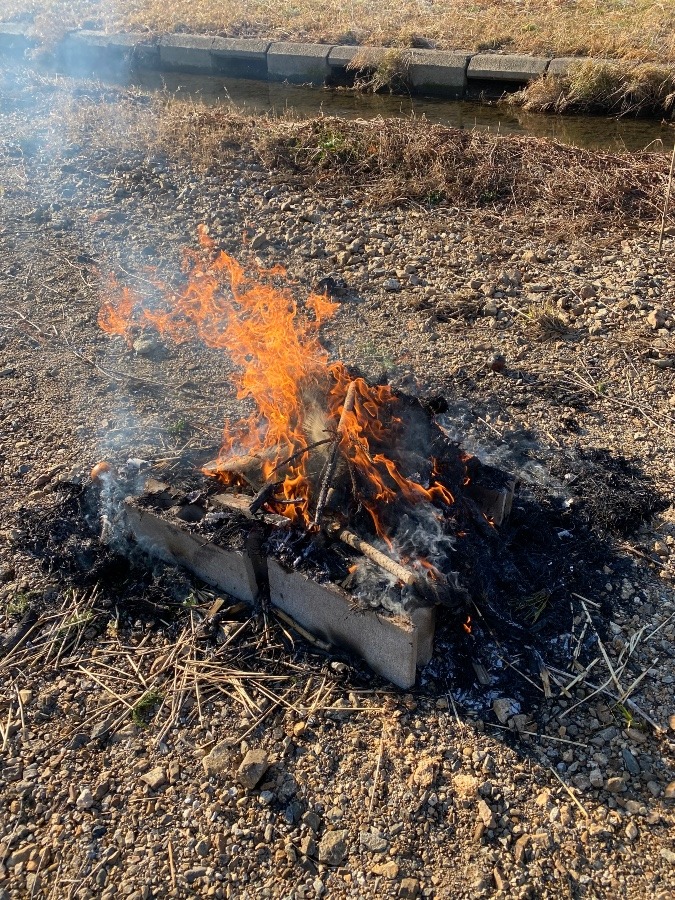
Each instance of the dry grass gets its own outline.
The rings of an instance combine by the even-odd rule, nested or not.
[[[572,227],[607,226],[612,220],[630,225],[659,221],[668,169],[665,153],[620,154],[582,150],[540,139],[502,136],[451,129],[419,119],[354,121],[323,117],[302,121],[289,116],[256,118],[164,97],[141,103],[132,96],[110,106],[91,100],[72,101],[60,114],[73,128],[73,139],[91,146],[155,153],[160,152],[209,168],[215,160],[246,157],[258,160],[270,171],[270,177],[316,185],[327,191],[361,190],[370,202],[385,203],[407,201],[505,209],[552,210]]]
[[[402,46],[413,46],[421,36],[442,48],[497,49],[558,55],[608,56],[661,62],[675,60],[675,4],[650,0],[476,0],[470,4],[459,0],[381,0],[375,5],[369,0],[276,0],[177,0],[125,0],[97,5],[89,0],[3,0],[2,17],[34,16],[37,31],[47,38],[70,27],[145,28],[162,31],[188,31],[238,35],[270,35],[278,38]]]
[[[604,113],[616,115],[659,115],[671,117],[675,111],[675,69],[650,64],[612,63],[596,63],[587,61],[574,65],[565,76],[547,76],[531,83],[525,89],[510,97],[509,101],[523,106],[527,111],[562,113]]]

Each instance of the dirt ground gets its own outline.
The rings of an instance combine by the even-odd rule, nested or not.
[[[337,183],[264,167],[258,157],[228,146],[207,168],[176,161],[169,152],[114,149],[102,139],[79,141],[69,116],[85,100],[118,109],[119,91],[26,73],[4,78],[0,95],[0,641],[0,794],[0,898],[180,897],[275,898],[671,897],[675,880],[673,749],[675,741],[675,511],[673,493],[675,429],[675,301],[672,223],[658,255],[658,209],[641,221],[596,218],[593,230],[576,228],[565,205],[546,195],[537,205],[477,198],[475,203],[372,202],[367,181]],[[459,623],[442,619],[434,659],[408,695],[394,689],[339,651],[327,654],[287,632],[270,613],[227,603],[213,638],[206,618],[215,594],[182,574],[101,539],[101,512],[115,516],[88,471],[102,457],[134,476],[180,479],[217,448],[224,418],[242,409],[233,389],[231,363],[218,351],[189,343],[177,346],[149,332],[133,345],[103,333],[96,322],[111,271],[140,290],[157,276],[179,284],[184,247],[194,247],[200,222],[219,245],[248,265],[283,263],[300,301],[320,278],[334,277],[341,308],[322,336],[332,356],[410,392],[446,396],[445,426],[470,448],[520,475],[523,491],[540,489],[578,511],[607,554],[585,562],[586,589],[565,596],[565,630],[550,644],[551,699],[517,643],[501,648],[480,625],[472,637],[490,684],[478,684],[469,660],[452,657]],[[257,751],[262,772],[253,775],[249,751]],[[562,533],[557,562],[570,558]]]

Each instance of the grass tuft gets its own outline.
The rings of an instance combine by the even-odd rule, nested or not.
[[[675,69],[653,64],[637,64],[618,62],[602,62],[584,61],[573,65],[565,75],[544,76],[510,97],[508,102],[520,105],[527,111],[557,113],[597,113],[624,116],[654,115],[672,117],[675,112]]]

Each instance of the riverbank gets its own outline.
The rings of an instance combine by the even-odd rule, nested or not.
[[[0,455],[3,483],[0,529],[2,724],[0,897],[74,897],[356,898],[585,897],[667,900],[675,866],[673,734],[675,527],[672,486],[675,451],[675,233],[669,220],[663,256],[655,252],[668,164],[666,154],[595,154],[533,139],[474,135],[415,122],[255,119],[93,83],[28,73],[3,87],[0,123]],[[397,693],[346,655],[325,654],[264,614],[229,607],[221,618],[226,645],[211,645],[199,630],[215,599],[203,586],[170,570],[114,555],[100,542],[89,469],[100,458],[171,480],[219,444],[224,417],[240,413],[229,359],[211,347],[165,343],[150,332],[132,345],[103,333],[96,322],[110,275],[150,292],[157,279],[181,287],[185,247],[197,250],[196,227],[203,222],[215,242],[252,269],[284,265],[299,304],[322,279],[331,278],[339,310],[321,334],[331,357],[421,396],[444,394],[449,403],[445,426],[473,448],[585,510],[593,527],[609,527],[608,550],[583,592],[593,627],[573,596],[574,626],[568,669],[556,674],[549,701],[522,659],[505,648],[485,660],[491,685],[479,685],[467,660],[453,655],[452,622],[441,623],[434,660],[409,695]],[[626,470],[632,497],[654,489],[665,506],[655,518],[626,531]],[[41,640],[7,654],[8,638],[31,609],[41,622]],[[268,770],[256,789],[237,770],[249,749],[262,750]],[[480,622],[473,622],[477,651],[492,645]]]
[[[2,17],[6,19],[30,21],[43,41],[57,41],[68,29],[101,28],[111,31],[189,32],[236,37],[260,37],[272,40],[401,47],[431,46],[444,50],[464,49],[473,52],[498,51],[548,56],[576,56],[613,57],[665,64],[675,62],[675,12],[652,0],[618,3],[613,0],[580,0],[565,4],[535,0],[525,3],[514,0],[484,0],[470,5],[452,2],[421,3],[409,0],[379,2],[376,12],[367,0],[357,0],[346,5],[338,0],[281,0],[272,4],[258,0],[210,0],[173,2],[169,5],[156,0],[140,3],[124,0],[94,10],[89,0],[5,0]]]

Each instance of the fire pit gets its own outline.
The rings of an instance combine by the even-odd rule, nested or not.
[[[302,305],[292,296],[282,269],[260,272],[252,279],[233,258],[215,248],[204,227],[199,228],[200,250],[186,254],[185,279],[179,291],[150,281],[152,289],[143,297],[113,280],[98,320],[105,331],[122,336],[131,344],[152,329],[177,342],[194,339],[228,353],[237,368],[238,396],[251,413],[225,426],[221,451],[189,485],[148,480],[139,496],[125,499],[126,520],[138,544],[164,559],[188,568],[206,582],[247,603],[268,602],[323,646],[340,645],[359,653],[374,670],[401,687],[410,687],[432,653],[436,609],[443,608],[454,629],[469,635],[476,617],[525,639],[547,692],[546,668],[525,623],[513,617],[514,601],[529,608],[527,598],[537,598],[536,609],[552,606],[563,581],[550,579],[551,561],[543,563],[535,515],[529,532],[520,522],[518,541],[507,521],[514,500],[515,478],[468,453],[440,427],[437,416],[448,408],[440,398],[421,400],[396,391],[386,384],[372,384],[340,362],[332,362],[319,337],[321,326],[338,309],[328,293],[311,293]],[[546,525],[551,542],[569,532]]]

